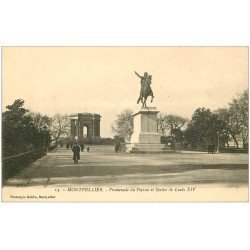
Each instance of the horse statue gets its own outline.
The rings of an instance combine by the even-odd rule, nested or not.
[[[135,70],[135,74],[141,79],[141,86],[140,95],[137,101],[137,103],[138,105],[141,100],[143,106],[141,106],[147,108],[146,103],[148,96],[151,96],[151,102],[153,102],[153,98],[154,98],[153,92],[150,85],[151,85],[152,76],[150,74],[149,76],[147,72],[144,73],[144,76],[140,76]]]

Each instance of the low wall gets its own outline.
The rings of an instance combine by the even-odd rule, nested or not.
[[[2,164],[2,185],[5,180],[6,180],[14,176],[18,173],[24,168],[33,162],[37,160],[48,153],[46,152],[55,149],[55,146],[50,146],[49,148],[45,147],[37,150],[27,152],[17,155],[4,158],[3,157]]]

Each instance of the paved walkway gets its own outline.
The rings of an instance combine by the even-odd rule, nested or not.
[[[81,159],[78,165],[75,165],[72,159],[72,152],[64,148],[59,148],[54,150],[48,154],[21,171],[18,175],[10,179],[6,182],[6,186],[42,186],[46,187],[53,186],[61,186],[86,184],[99,185],[113,184],[126,185],[138,185],[159,184],[163,185],[174,184],[216,184],[233,187],[236,186],[248,186],[248,154],[215,154],[197,153],[193,152],[178,154],[152,154],[148,155],[114,154],[114,147],[106,146],[92,146],[88,152],[81,153]]]

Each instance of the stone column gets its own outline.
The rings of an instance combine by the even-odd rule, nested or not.
[[[78,139],[79,137],[79,142],[82,142],[83,140],[83,127],[80,123],[79,126],[79,132]]]
[[[90,137],[89,124],[87,127],[86,125],[87,133],[87,138],[91,138]]]
[[[95,137],[100,137],[100,119],[96,118],[95,119],[95,125],[94,123],[95,131]]]
[[[93,115],[92,120],[92,138],[96,137],[95,136],[95,118]]]
[[[73,139],[76,135],[76,124],[75,119],[71,119],[70,122],[71,120],[71,137],[73,137]]]

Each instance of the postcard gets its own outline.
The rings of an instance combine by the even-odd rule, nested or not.
[[[249,48],[240,46],[232,47],[216,47],[2,47],[2,202],[247,202],[249,186],[248,149],[248,78]]]

